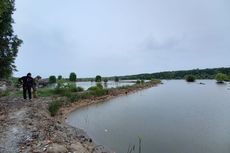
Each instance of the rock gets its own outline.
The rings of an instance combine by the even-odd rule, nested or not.
[[[50,145],[47,149],[47,153],[66,153],[69,151],[66,149],[67,148],[62,145],[57,144],[54,144]]]
[[[83,144],[77,143],[75,144],[71,144],[70,147],[71,151],[76,152],[83,153],[87,153],[88,151],[81,145]]]

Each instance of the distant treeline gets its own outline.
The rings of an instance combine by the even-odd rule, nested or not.
[[[154,73],[149,74],[149,73],[133,75],[121,76],[118,77],[122,80],[126,80],[141,79],[148,80],[153,78],[158,79],[184,79],[186,75],[193,75],[197,78],[195,79],[214,79],[216,74],[219,73],[223,73],[229,76],[230,76],[230,67],[228,68],[216,68],[208,69],[210,68],[204,69],[197,69],[189,70],[173,71],[169,71]]]

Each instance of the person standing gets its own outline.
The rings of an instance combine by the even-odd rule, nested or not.
[[[32,96],[31,95],[31,88],[33,87],[34,81],[32,77],[31,78],[31,73],[28,73],[27,76],[22,76],[24,77],[19,78],[19,82],[23,85],[23,97],[26,101],[27,97],[27,91],[28,93],[29,98],[31,101]]]
[[[37,94],[37,89],[39,85],[39,80],[42,78],[40,76],[36,76],[33,81],[34,81],[33,84],[33,93],[32,91],[33,95],[33,98],[37,98],[38,97]]]

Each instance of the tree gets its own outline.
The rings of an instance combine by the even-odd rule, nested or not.
[[[61,80],[62,79],[62,75],[59,75],[58,78],[58,80]]]
[[[57,79],[56,80],[56,76],[53,75],[49,77],[49,83],[56,83]]]
[[[101,82],[102,81],[102,77],[99,75],[97,75],[95,79],[95,82]]]
[[[12,15],[15,10],[15,0],[0,0],[0,79],[3,78],[7,78],[11,76],[14,70],[15,71],[16,71],[16,67],[14,63],[17,56],[18,50],[22,42],[14,33],[12,23],[13,25],[14,21],[12,17]]]
[[[77,78],[77,77],[76,73],[72,72],[71,74],[70,72],[69,80],[73,82],[76,82]]]
[[[115,76],[114,80],[115,82],[119,82],[119,77]]]
[[[215,77],[215,78],[217,81],[217,83],[223,83],[224,81],[228,81],[229,79],[227,75],[222,73],[218,73]]]
[[[185,78],[187,82],[194,82],[196,80],[195,76],[191,75],[186,75]]]

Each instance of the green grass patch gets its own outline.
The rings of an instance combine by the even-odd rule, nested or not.
[[[40,97],[47,97],[55,95],[54,94],[54,90],[53,89],[45,88],[41,88],[37,89],[37,95]]]
[[[63,102],[61,101],[51,101],[53,102],[49,103],[48,109],[50,113],[51,116],[55,116],[56,115],[58,111],[61,107],[63,104]]]

